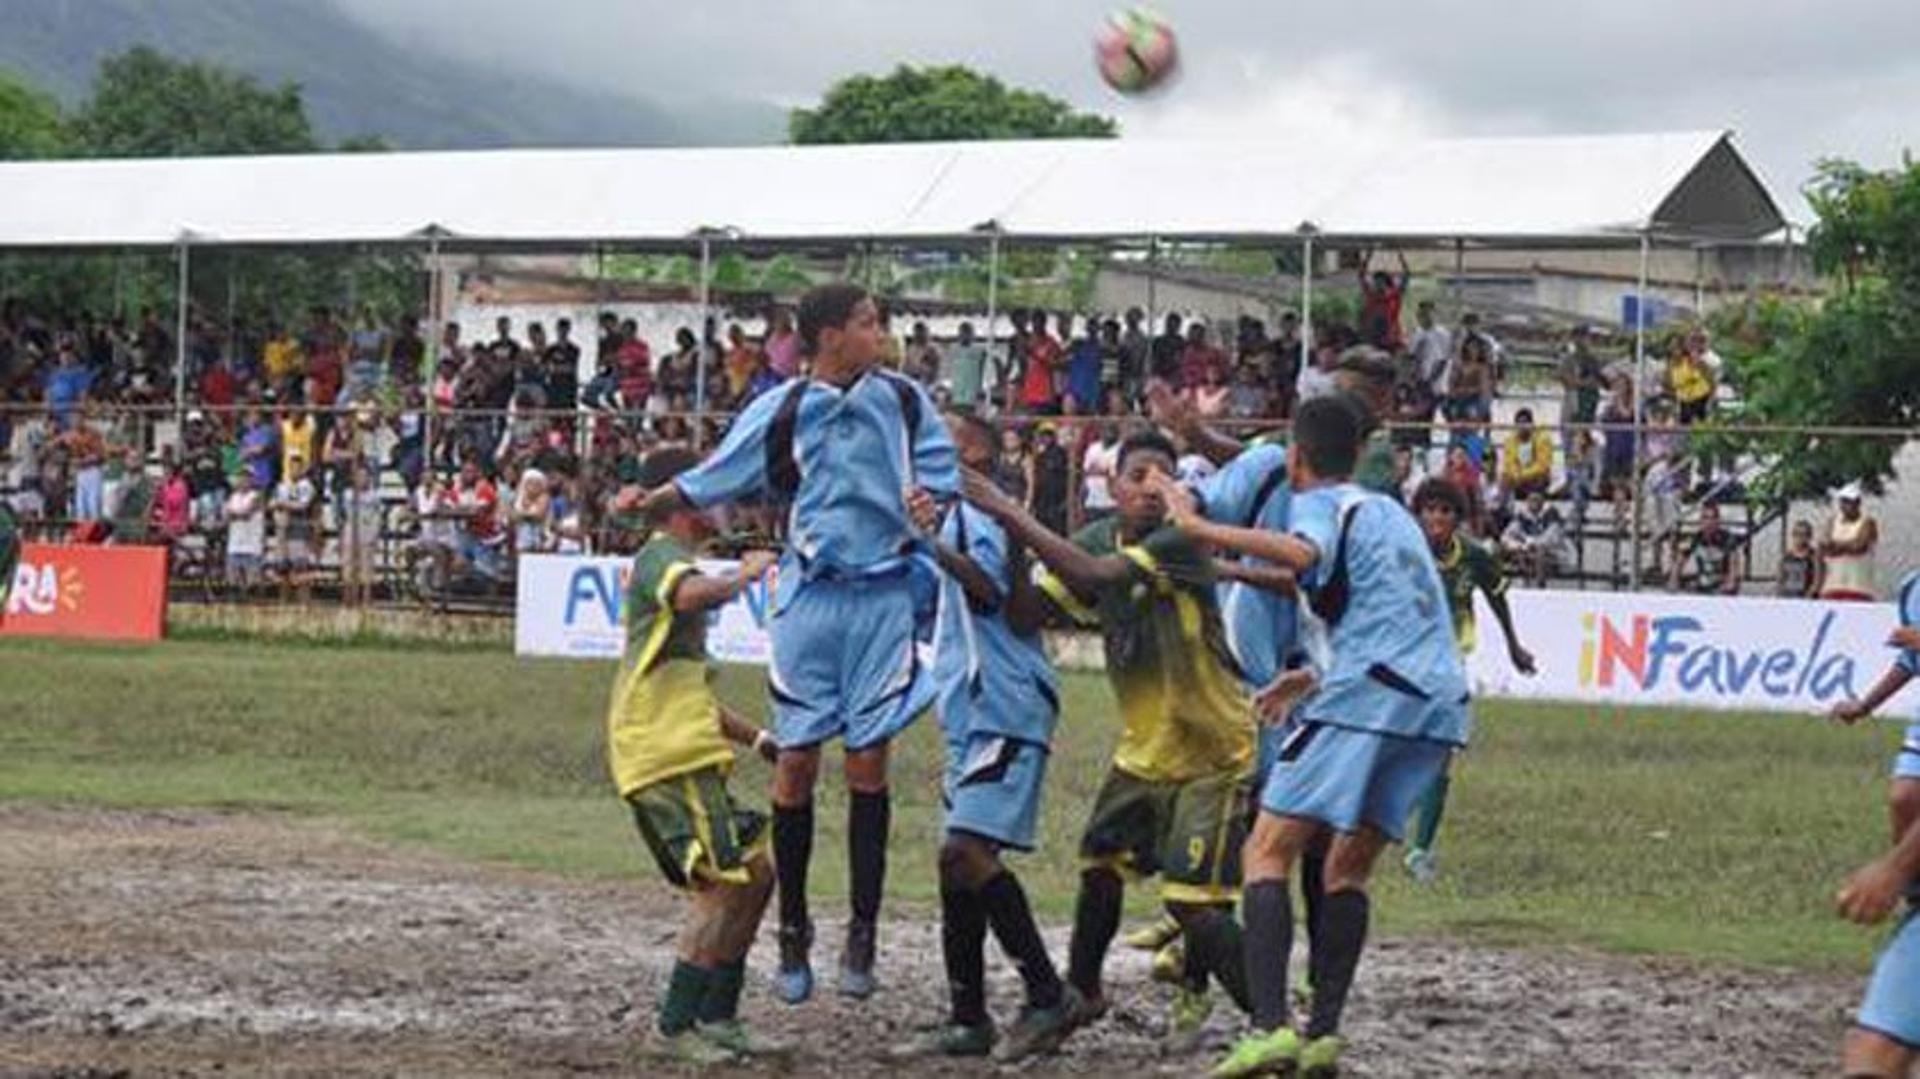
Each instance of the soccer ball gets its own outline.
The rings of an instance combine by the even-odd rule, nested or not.
[[[1164,18],[1143,7],[1113,12],[1094,39],[1096,62],[1102,78],[1110,86],[1121,93],[1132,94],[1148,91],[1163,83],[1176,70],[1177,49],[1173,30]]]

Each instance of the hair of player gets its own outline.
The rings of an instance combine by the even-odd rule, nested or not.
[[[1124,472],[1131,456],[1138,452],[1148,451],[1163,454],[1169,462],[1177,462],[1179,455],[1172,441],[1158,430],[1147,429],[1134,432],[1126,437],[1119,447],[1116,464],[1117,470]]]
[[[944,414],[949,421],[972,432],[983,440],[994,458],[998,458],[1000,451],[1000,436],[999,429],[987,419],[971,411],[952,409]]]
[[[1362,410],[1344,395],[1331,395],[1306,401],[1298,407],[1293,424],[1294,440],[1305,462],[1315,475],[1327,479],[1344,479],[1352,475],[1368,425]]]
[[[1415,492],[1411,508],[1416,515],[1422,513],[1428,506],[1439,505],[1449,509],[1457,519],[1465,519],[1468,512],[1468,502],[1465,494],[1455,481],[1442,477],[1432,477],[1422,482]]]
[[[797,311],[797,325],[803,352],[810,357],[817,354],[822,330],[829,328],[841,329],[846,326],[859,304],[870,299],[868,292],[863,288],[849,283],[832,283],[811,288],[800,299]]]
[[[670,446],[654,450],[643,458],[640,468],[639,485],[650,490],[659,487],[699,464],[701,456],[692,449],[679,446]]]

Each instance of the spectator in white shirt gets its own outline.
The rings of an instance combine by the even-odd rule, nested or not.
[[[1083,486],[1083,523],[1093,523],[1115,513],[1116,504],[1111,487],[1111,481],[1117,470],[1120,439],[1117,425],[1108,422],[1102,426],[1098,437],[1088,445],[1082,462]]]
[[[1432,390],[1432,399],[1437,402],[1445,397],[1450,363],[1453,351],[1451,332],[1436,321],[1434,304],[1430,301],[1423,301],[1418,304],[1416,319],[1419,327],[1410,344],[1410,351],[1414,364],[1414,373]]]
[[[244,593],[260,582],[265,552],[265,506],[263,494],[255,485],[250,470],[242,469],[234,474],[235,488],[226,500],[223,508],[226,522],[226,576],[229,583],[238,586]]]

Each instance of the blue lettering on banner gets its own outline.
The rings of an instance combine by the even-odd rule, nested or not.
[[[604,569],[584,565],[574,570],[569,580],[564,618],[564,625],[571,627],[578,623],[579,605],[598,603],[607,625],[621,625],[620,607],[622,595],[618,580],[619,572],[611,567]]]
[[[1690,693],[1711,693],[1723,696],[1744,694],[1750,685],[1775,698],[1807,694],[1820,701],[1855,695],[1855,663],[1850,656],[1826,653],[1836,615],[1829,611],[1822,617],[1806,650],[1784,648],[1767,651],[1744,651],[1693,641],[1690,637],[1707,629],[1699,619],[1687,616],[1668,616],[1647,620],[1652,633],[1645,646],[1642,689],[1656,688],[1670,672],[1678,687]]]

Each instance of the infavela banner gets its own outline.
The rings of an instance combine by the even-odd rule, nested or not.
[[[624,612],[632,565],[632,558],[552,555],[525,555],[518,562],[515,637],[517,654],[617,659],[625,645]],[[765,631],[769,586],[775,571],[770,571],[765,579],[751,585],[743,595],[709,615],[708,650],[712,658],[724,662],[766,664],[771,653]],[[703,560],[698,564],[704,573],[731,574],[737,563]]]
[[[1892,604],[1848,604],[1738,597],[1515,590],[1509,596],[1521,642],[1534,654],[1539,674],[1529,679],[1512,669],[1498,625],[1479,599],[1479,647],[1468,664],[1477,696],[1823,713],[1841,699],[1866,693],[1899,653],[1885,642],[1898,620]],[[1881,711],[1886,715],[1910,715],[1920,704],[1920,690],[1910,686]]]

